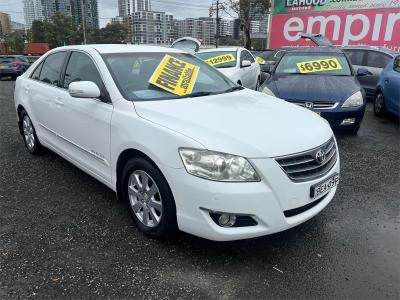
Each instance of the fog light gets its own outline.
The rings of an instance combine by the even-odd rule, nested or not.
[[[236,221],[236,216],[234,215],[225,214],[221,214],[219,218],[218,217],[218,222],[220,226],[225,227],[230,227],[234,225]]]
[[[348,119],[344,119],[341,123],[340,125],[350,125],[354,124],[356,119],[354,118],[346,118]]]

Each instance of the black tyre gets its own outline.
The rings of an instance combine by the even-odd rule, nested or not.
[[[255,91],[259,91],[260,89],[260,78],[258,78],[257,81]]]
[[[39,154],[43,151],[43,146],[41,145],[36,133],[34,126],[29,116],[26,112],[27,111],[23,110],[20,115],[20,122],[21,130],[25,146],[31,154]]]
[[[144,158],[137,157],[129,160],[125,165],[122,174],[121,186],[122,196],[128,207],[131,216],[139,229],[144,233],[155,238],[165,238],[173,235],[177,232],[176,209],[175,202],[172,193],[166,180],[158,168]]]
[[[382,92],[378,92],[375,96],[373,101],[374,111],[375,115],[379,117],[384,117],[386,114],[386,110],[384,97]]]

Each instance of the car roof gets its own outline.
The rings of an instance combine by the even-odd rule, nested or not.
[[[382,52],[388,54],[394,55],[399,54],[399,52],[389,49],[385,47],[371,46],[364,45],[361,45],[357,46],[345,46],[341,48],[344,50],[352,49],[367,50],[372,50]]]
[[[84,45],[68,46],[60,47],[53,50],[84,50],[82,51],[93,49],[97,51],[102,54],[115,53],[123,53],[146,52],[150,52],[173,53],[187,53],[185,51],[173,48],[156,46],[135,45],[127,44],[95,44],[91,45]]]
[[[222,47],[220,48],[205,49],[203,50],[197,52],[197,53],[214,52],[219,51],[217,52],[230,51],[236,51],[242,49],[246,49],[242,47]]]

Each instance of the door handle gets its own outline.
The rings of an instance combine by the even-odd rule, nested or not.
[[[56,97],[55,100],[56,105],[60,106],[64,105],[64,103],[60,97]]]

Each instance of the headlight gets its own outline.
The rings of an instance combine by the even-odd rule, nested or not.
[[[248,160],[242,157],[229,154],[222,153],[205,150],[196,149],[180,148],[179,152],[185,167],[188,173],[206,179],[218,181],[233,182],[249,182],[260,181],[260,178]]]
[[[267,87],[263,87],[262,89],[262,93],[264,93],[271,96],[275,97],[275,94]]]
[[[351,96],[343,103],[342,107],[353,107],[362,106],[363,104],[363,99],[362,95],[360,91],[357,92]]]

